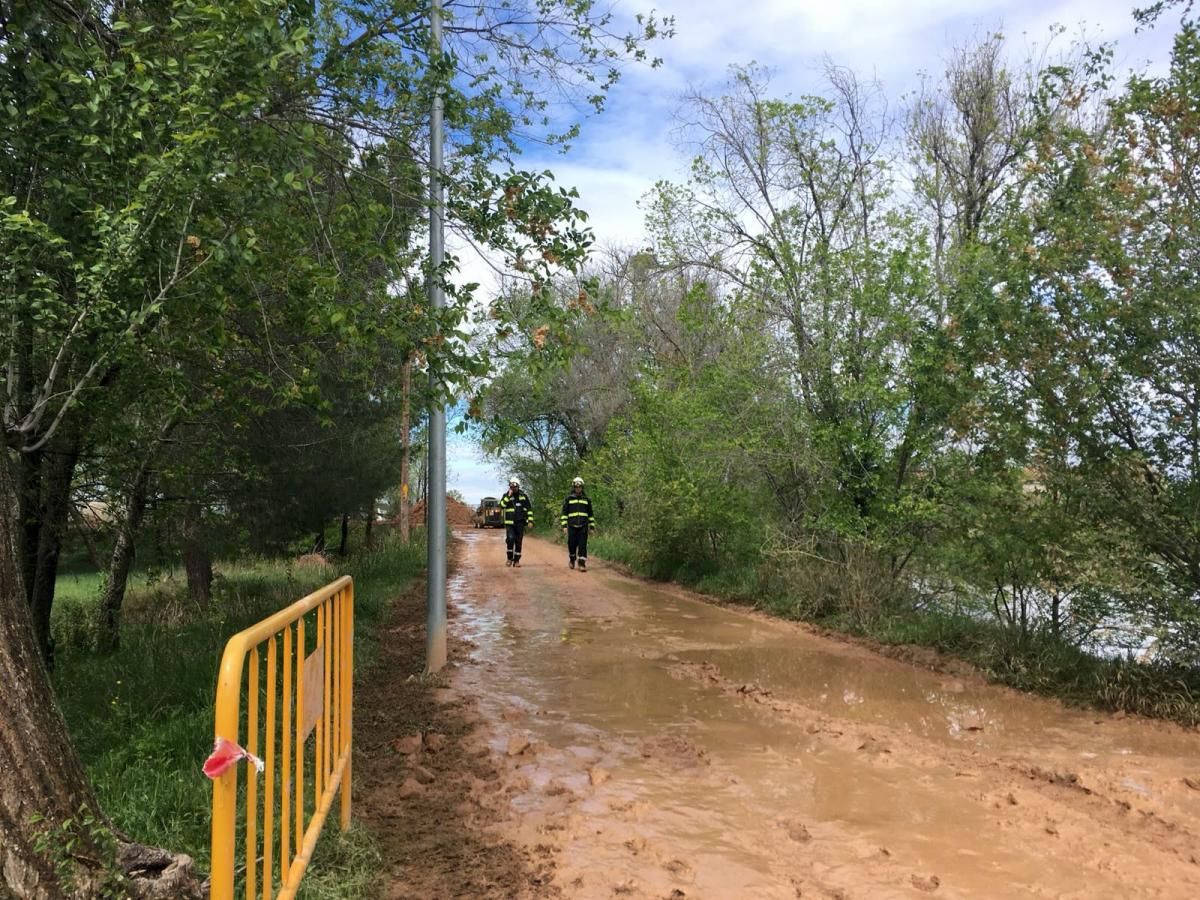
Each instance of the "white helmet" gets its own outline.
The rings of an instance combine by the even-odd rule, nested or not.
[[[520,487],[520,481],[516,476],[512,476],[509,480],[509,485],[511,486]]]
[[[576,486],[583,486],[585,481],[580,477],[575,477],[572,483]]]

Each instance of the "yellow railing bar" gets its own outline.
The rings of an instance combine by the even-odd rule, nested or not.
[[[246,806],[253,813],[246,816],[246,844],[245,848],[246,884],[246,900],[256,900],[255,882],[257,855],[257,840],[258,778],[251,774],[247,778]],[[256,646],[249,653],[250,667],[247,690],[248,706],[247,741],[245,749],[254,755],[258,755],[258,715],[259,695],[258,688],[259,666],[259,654]],[[265,791],[266,805],[272,805],[272,793],[269,788]],[[268,735],[268,743],[274,736]]]
[[[296,620],[295,667],[295,732],[294,763],[295,767],[293,812],[294,818],[294,842],[298,848],[304,837],[305,832],[303,820],[304,808],[304,747],[307,739],[303,732],[303,724],[306,694],[306,687],[304,680],[307,656],[305,622],[302,616]]]
[[[344,831],[350,827],[352,798],[350,789],[352,769],[352,749],[354,646],[354,595],[352,584],[348,593],[342,596],[340,607],[340,620],[341,624],[340,643],[342,664],[338,668],[340,683],[340,746],[347,748],[344,762],[340,759],[338,764],[348,788],[341,792],[340,826]]]
[[[282,757],[280,766],[281,804],[280,814],[281,820],[280,869],[286,872],[287,860],[291,858],[290,829],[290,793],[287,789],[291,768],[292,702],[292,630],[289,624],[284,631],[284,666],[282,688],[284,713],[282,735]]]
[[[253,767],[246,767],[244,881],[246,900],[257,900],[260,886],[263,900],[273,900],[275,826],[278,821],[280,889],[274,900],[290,900],[295,896],[337,792],[341,789],[340,824],[349,828],[351,805],[354,592],[352,578],[342,577],[229,639],[223,655],[218,678],[215,715],[215,736],[239,743],[243,679],[247,685],[245,750],[258,756],[260,724],[265,728],[264,771],[260,777]],[[236,765],[213,782],[211,900],[233,900],[237,851],[238,771]],[[312,671],[310,703],[322,703],[314,722],[305,709],[307,658],[305,614],[316,610],[313,659],[322,672]],[[305,725],[312,723],[314,815],[305,826]],[[260,646],[266,642],[266,682],[262,682]],[[265,715],[260,717],[260,684],[266,687]],[[275,725],[280,718],[282,726],[277,757]],[[282,634],[282,667],[278,663],[278,635]],[[275,816],[276,797],[279,801],[279,817]]]
[[[276,639],[273,635],[268,641],[267,676],[268,691],[266,715],[267,719],[266,728],[269,738],[266,745],[265,759],[264,782],[267,787],[268,802],[264,803],[262,883],[263,887],[262,896],[263,900],[272,900],[273,873],[274,817],[274,788],[276,768],[274,735],[276,715],[275,687],[277,674]]]

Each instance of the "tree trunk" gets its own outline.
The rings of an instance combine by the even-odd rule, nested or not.
[[[410,449],[411,442],[410,423],[411,361],[406,361],[402,370],[401,448],[401,474],[400,497],[400,530],[401,542],[406,545],[410,542],[410,510],[409,499],[410,489],[409,485]]]
[[[196,504],[189,504],[185,513],[183,558],[189,593],[202,609],[207,610],[211,599],[211,586],[213,578],[212,563],[204,532],[201,507]]]
[[[349,524],[349,514],[344,512],[341,521],[339,555],[344,557],[347,552]]]
[[[427,469],[423,462],[418,468],[417,484],[415,495],[421,503],[427,504],[428,498]],[[411,519],[411,509],[410,511],[410,521]]]
[[[6,686],[0,697],[0,804],[0,887],[20,898],[60,898],[54,860],[35,850],[40,830],[83,812],[97,813],[97,807],[55,701],[33,629],[30,611],[17,571],[6,509],[3,544],[0,548],[0,680]],[[45,824],[33,825],[34,816],[44,818]]]
[[[140,529],[145,510],[150,476],[150,464],[153,454],[149,454],[138,470],[131,486],[126,511],[118,532],[112,553],[108,576],[103,595],[98,641],[100,649],[112,651],[119,647],[119,621],[129,575],[134,560],[136,535]]]
[[[201,540],[188,545],[184,551],[184,563],[189,595],[206,611],[211,601],[211,586],[213,578],[212,561],[207,547]]]
[[[369,502],[367,511],[364,535],[364,546],[368,549],[373,548],[373,528],[375,519],[377,499],[373,497]]]
[[[312,552],[318,554],[324,554],[326,547],[326,538],[324,528],[321,529],[315,532]]]
[[[40,478],[41,484],[41,501],[37,517],[37,541],[33,560],[25,562],[24,571],[32,574],[32,583],[26,583],[26,594],[30,604],[36,641],[47,665],[53,667],[54,646],[51,631],[51,617],[62,541],[69,519],[72,480],[78,459],[80,444],[77,437],[71,437],[63,442],[64,446],[55,451],[47,450],[42,457]]]
[[[40,532],[42,497],[41,485],[43,452],[41,450],[21,455],[17,463],[17,482],[19,517],[19,539],[17,559],[20,567],[21,581],[28,602],[32,605],[32,597],[29,592],[35,582],[37,554]]]
[[[0,882],[0,896],[32,900],[99,897],[110,871],[137,872],[124,890],[130,896],[141,898],[159,897],[200,898],[200,889],[191,873],[191,858],[143,848],[117,837],[116,859],[103,861],[104,852],[93,837],[96,829],[111,829],[99,809],[56,702],[37,643],[18,561],[22,527],[10,454],[0,450],[0,600],[0,723]],[[76,824],[84,817],[90,817],[98,824],[89,827]],[[67,874],[73,891],[62,877]],[[70,818],[76,825],[63,825]],[[71,852],[63,852],[69,841]]]

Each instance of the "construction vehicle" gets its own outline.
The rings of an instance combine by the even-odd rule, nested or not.
[[[476,509],[473,515],[473,523],[475,528],[503,527],[503,513],[498,499],[494,497],[485,497]]]

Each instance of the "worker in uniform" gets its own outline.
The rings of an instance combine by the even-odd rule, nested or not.
[[[589,532],[596,530],[592,502],[585,492],[583,479],[577,476],[573,481],[571,492],[564,501],[561,516],[561,526],[567,538],[569,557],[569,567],[575,570],[577,561],[579,570],[585,572],[587,563],[587,543]]]
[[[500,501],[506,533],[506,541],[507,557],[506,566],[519,567],[522,553],[523,536],[526,528],[532,528],[534,523],[532,504],[527,494],[521,490],[519,481],[515,476],[509,479],[509,489],[502,497]]]

